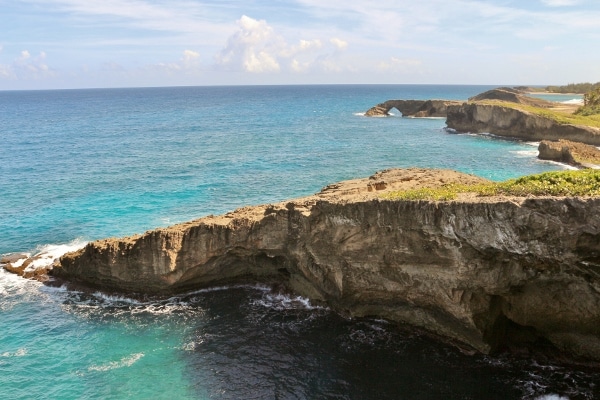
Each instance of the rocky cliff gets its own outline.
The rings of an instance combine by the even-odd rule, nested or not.
[[[538,147],[538,158],[546,160],[551,160],[572,165],[579,168],[597,168],[600,164],[600,149],[594,146],[560,139],[559,141],[541,141]]]
[[[533,141],[566,139],[571,141],[600,146],[600,128],[579,125],[559,124],[552,119],[514,108],[497,105],[474,103],[464,103],[460,105],[452,105],[448,106],[446,125],[458,132],[487,133]]]
[[[381,194],[392,190],[457,182],[470,183],[481,182],[479,178],[447,171],[412,169],[383,171],[369,178],[330,185],[317,195],[284,203],[243,208],[222,216],[213,216],[128,238],[103,240],[91,243],[78,252],[63,256],[53,269],[56,276],[109,290],[132,291],[146,293],[166,293],[232,282],[277,282],[302,295],[328,304],[335,309],[353,316],[377,316],[418,326],[486,352],[511,343],[545,341],[574,354],[600,361],[600,198],[478,198],[467,195],[449,202],[385,200]]]
[[[366,112],[364,116],[390,116],[389,112],[395,108],[402,113],[403,116],[408,117],[417,117],[421,118],[426,117],[436,117],[445,118],[447,114],[447,107],[450,105],[457,105],[461,102],[444,100],[389,100],[373,107]]]

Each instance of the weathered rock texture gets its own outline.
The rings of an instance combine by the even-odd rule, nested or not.
[[[390,116],[389,112],[394,108],[401,112],[404,117],[438,117],[445,118],[447,114],[447,107],[450,105],[457,105],[461,102],[444,100],[389,100],[373,107],[364,114],[367,116]]]
[[[529,105],[542,108],[554,108],[557,104],[557,103],[527,96],[521,91],[517,89],[503,87],[505,88],[498,88],[487,91],[470,98],[469,97],[469,102],[473,102],[487,100],[497,100],[521,104]]]
[[[584,357],[600,360],[600,198],[479,198],[467,195],[449,202],[385,200],[380,194],[391,190],[455,182],[468,183],[482,182],[480,178],[444,171],[413,169],[384,171],[370,178],[331,185],[317,195],[284,203],[244,208],[220,217],[213,216],[124,239],[109,239],[90,243],[81,251],[64,256],[54,268],[54,275],[106,289],[153,293],[167,293],[229,282],[252,281],[281,282],[296,292],[354,316],[377,316],[421,327],[487,352],[507,343],[547,340],[559,348]]]
[[[600,163],[600,151],[597,147],[580,143],[565,140],[553,141],[547,141],[545,140],[539,143],[538,149],[539,153],[538,158],[546,160],[551,160],[572,165],[577,167],[590,168],[597,168]]]
[[[459,105],[452,105],[448,107],[446,125],[458,132],[487,133],[535,141],[564,139],[597,146],[600,145],[600,128],[586,126],[565,124],[558,124],[554,120],[525,111],[503,106],[474,103],[466,103]]]

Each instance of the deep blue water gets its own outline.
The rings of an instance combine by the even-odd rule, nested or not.
[[[313,193],[331,182],[369,175],[384,168],[417,166],[455,169],[497,180],[562,168],[536,159],[535,145],[480,135],[458,135],[445,131],[444,119],[366,118],[361,114],[375,104],[394,98],[417,99],[465,99],[492,87],[479,86],[399,85],[343,85],[333,86],[204,87],[0,92],[0,253],[47,251],[57,254],[91,239],[127,235],[215,213],[222,213],[243,205],[273,202]],[[257,398],[426,399],[533,398],[553,394],[577,398],[592,398],[597,393],[592,372],[519,359],[467,356],[418,333],[400,330],[381,321],[348,321],[327,310],[311,307],[304,300],[278,296],[264,288],[234,288],[190,294],[168,300],[150,299],[142,301],[54,289],[0,272],[0,398],[200,398]]]

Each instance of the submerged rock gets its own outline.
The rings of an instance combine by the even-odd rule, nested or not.
[[[123,239],[109,239],[92,242],[79,251],[63,256],[53,269],[54,275],[103,289],[145,293],[168,293],[234,282],[279,282],[299,294],[328,304],[335,309],[353,316],[376,316],[421,327],[485,352],[516,343],[546,342],[576,355],[600,361],[600,198],[481,198],[466,194],[453,202],[386,200],[382,194],[401,189],[438,186],[451,183],[475,183],[485,181],[479,178],[450,171],[411,169],[384,171],[367,178],[330,185],[317,195],[282,203],[242,208],[222,216],[213,216]]]

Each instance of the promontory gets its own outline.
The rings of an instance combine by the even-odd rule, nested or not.
[[[316,195],[280,203],[242,208],[222,216],[212,216],[126,238],[94,241],[80,251],[65,255],[56,263],[52,272],[57,277],[105,290],[157,294],[167,294],[216,285],[253,282],[275,283],[350,316],[375,316],[420,327],[482,352],[487,352],[517,343],[543,343],[576,356],[600,361],[600,196],[511,196],[502,194],[483,197],[467,190],[450,199],[405,198],[394,194],[415,189],[423,191],[488,185],[484,179],[451,171],[423,169],[400,169],[379,172],[370,177],[329,185]]]
[[[480,94],[465,101],[431,100],[388,100],[373,107],[365,112],[365,116],[387,116],[394,107],[406,117],[437,117],[446,118],[446,125],[450,130],[461,133],[484,133],[530,141],[553,140],[551,141],[566,140],[600,147],[600,115],[586,117],[572,114],[578,109],[577,105],[553,102],[525,95],[522,91],[512,88],[498,88]]]

